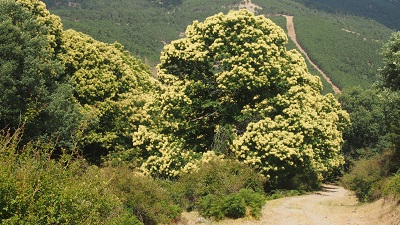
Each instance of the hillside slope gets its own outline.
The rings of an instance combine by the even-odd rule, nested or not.
[[[51,11],[61,17],[65,28],[71,28],[88,34],[102,41],[110,43],[117,41],[124,45],[131,53],[140,58],[147,64],[153,67],[159,62],[159,57],[164,45],[173,40],[180,38],[186,27],[195,20],[203,21],[207,17],[220,12],[227,12],[232,9],[237,9],[239,4],[245,2],[240,0],[203,1],[197,0],[154,1],[148,0],[123,0],[116,2],[111,2],[103,0],[77,0],[73,2],[66,0],[58,1],[56,5],[53,0],[45,0]],[[281,14],[295,16],[296,31],[298,40],[315,64],[330,76],[334,84],[341,88],[348,86],[361,85],[368,88],[376,79],[376,72],[382,62],[379,52],[381,47],[388,39],[392,30],[376,21],[348,14],[344,14],[339,11],[332,12],[325,10],[320,10],[313,4],[307,4],[292,0],[253,0],[253,3],[261,7],[253,7],[256,14],[263,14],[275,21],[274,15]]]

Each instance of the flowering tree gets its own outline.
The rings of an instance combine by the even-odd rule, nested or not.
[[[285,179],[294,177],[306,170],[318,179],[322,179],[324,175],[341,164],[343,160],[339,153],[342,140],[342,130],[348,122],[348,114],[343,111],[332,94],[324,96],[320,94],[322,87],[319,78],[309,73],[304,60],[298,52],[286,50],[287,37],[282,29],[263,16],[254,16],[250,11],[232,11],[225,15],[221,13],[208,18],[203,22],[196,21],[187,28],[185,37],[165,46],[158,69],[160,81],[176,90],[180,99],[185,99],[179,106],[179,110],[166,107],[162,114],[171,121],[177,118],[185,118],[172,128],[165,125],[160,131],[166,133],[172,130],[177,140],[182,140],[182,147],[186,150],[200,153],[213,150],[233,157],[257,168],[272,181],[278,183]],[[170,93],[168,98],[175,98]]]
[[[111,152],[128,151],[132,146],[132,134],[137,131],[139,124],[145,123],[149,119],[143,106],[152,91],[155,81],[147,67],[124,50],[123,46],[118,43],[108,44],[95,40],[89,36],[73,30],[65,30],[62,35],[63,40],[62,51],[58,56],[65,65],[65,72],[69,79],[68,82],[73,88],[75,101],[78,102],[81,115],[80,130],[76,135],[88,155],[93,156],[105,155]]]

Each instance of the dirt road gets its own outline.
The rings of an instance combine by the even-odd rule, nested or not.
[[[251,219],[226,220],[218,222],[214,222],[202,219],[197,213],[184,213],[185,222],[181,224],[191,225],[198,224],[203,224],[207,225],[211,224],[224,225],[259,225],[263,224],[272,225],[400,225],[400,208],[395,203],[382,200],[373,203],[365,204],[359,204],[353,193],[341,187],[332,185],[324,185],[323,190],[312,194],[300,196],[283,198],[267,202],[262,211],[262,216],[259,220]]]

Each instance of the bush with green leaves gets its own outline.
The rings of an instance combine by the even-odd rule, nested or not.
[[[174,192],[172,194],[178,203],[184,208],[189,211],[194,210],[199,210],[204,217],[211,217],[215,219],[221,219],[230,215],[228,211],[236,211],[227,202],[232,201],[227,198],[241,198],[245,199],[242,205],[245,209],[245,212],[252,212],[248,216],[258,217],[260,214],[260,210],[263,205],[264,193],[263,189],[265,178],[253,169],[237,161],[231,160],[210,160],[212,161],[202,163],[198,168],[190,173],[183,173],[174,183]]]
[[[356,162],[352,168],[351,168],[349,173],[344,175],[341,179],[341,183],[344,187],[354,191],[356,195],[359,200],[364,202],[378,199],[378,198],[382,197],[382,191],[385,186],[386,178],[393,173],[397,171],[399,161],[394,159],[397,158],[394,150],[387,150],[381,154],[377,154],[372,157],[366,159],[362,159]]]
[[[22,136],[22,131],[18,130],[13,134],[3,131],[0,135],[0,224],[122,224],[135,221],[140,224],[136,217],[127,211],[123,203],[113,191],[112,184],[107,174],[102,173],[97,167],[88,165],[84,159],[73,157],[73,155],[65,154],[58,156],[57,160],[53,159],[54,143],[31,142],[21,147],[19,146]]]
[[[137,173],[126,167],[118,167],[114,168],[104,168],[104,170],[112,174],[110,181],[115,189],[115,193],[123,203],[126,209],[146,225],[168,224],[180,217],[182,209],[174,200],[173,195],[173,186],[167,181],[154,179],[148,176],[137,175]]]
[[[199,200],[198,209],[201,215],[218,220],[222,219],[226,217],[235,219],[239,218],[250,217],[259,218],[261,214],[261,210],[265,203],[266,199],[264,195],[253,191],[248,189],[242,189],[236,193],[232,193],[226,196],[221,196],[214,194],[204,196]]]
[[[400,198],[400,169],[397,173],[390,177],[388,179],[383,189],[383,194],[386,196],[392,196],[396,199],[399,200]]]
[[[183,173],[177,181],[178,186],[176,195],[177,194],[182,201],[182,205],[188,210],[193,210],[201,197],[212,195],[225,196],[230,194],[239,192],[239,190],[244,188],[253,190],[258,193],[264,193],[263,187],[265,180],[265,178],[254,170],[239,162],[231,160],[210,160],[212,161],[201,164],[198,169],[189,173]]]

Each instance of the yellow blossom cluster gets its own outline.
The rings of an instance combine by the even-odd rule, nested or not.
[[[132,135],[138,128],[139,124],[149,123],[150,117],[144,106],[146,102],[150,101],[153,97],[152,92],[157,83],[146,66],[136,59],[131,56],[119,43],[112,44],[108,44],[95,40],[89,36],[73,30],[65,30],[62,35],[62,54],[58,55],[59,59],[64,62],[70,85],[73,86],[75,99],[81,106],[80,110],[83,118],[78,138],[83,146],[92,144],[97,145],[107,150],[118,151],[127,151],[133,148],[132,141]]]

